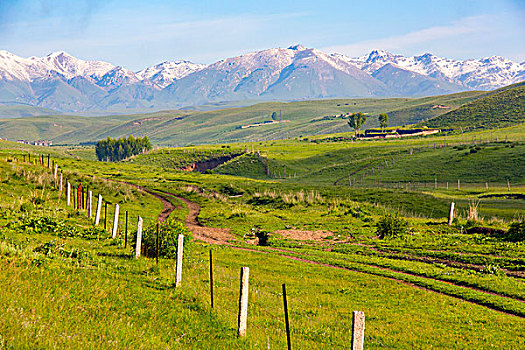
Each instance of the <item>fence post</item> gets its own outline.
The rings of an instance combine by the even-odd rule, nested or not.
[[[214,286],[213,279],[213,257],[212,250],[210,250],[209,253],[209,259],[210,277],[210,290],[211,308],[215,307],[214,306],[214,302],[213,287]]]
[[[71,197],[71,186],[69,182],[67,182],[67,188],[66,201],[66,205],[69,206],[70,206],[71,202],[70,195]]]
[[[126,211],[125,228],[125,237],[124,248],[128,247],[127,246],[127,242],[128,226],[128,211]]]
[[[488,182],[485,182],[485,186],[487,193],[488,191]]]
[[[247,321],[248,302],[249,280],[249,267],[241,267],[240,286],[239,306],[238,323],[238,337],[242,337],[246,335]]]
[[[507,179],[507,184],[508,190],[510,193],[511,190],[510,183],[509,179]]]
[[[159,222],[157,222],[156,233],[156,263],[158,266],[159,250]]]
[[[285,317],[285,324],[286,328],[287,340],[288,350],[290,350],[292,349],[291,344],[290,329],[289,324],[288,309],[287,302],[286,289],[285,284],[282,284],[283,296],[284,309]]]
[[[178,238],[177,251],[176,273],[176,287],[180,287],[181,285],[181,275],[182,271],[183,255],[183,241],[184,235],[180,234],[179,234]]]
[[[457,189],[460,190],[460,179],[458,179],[457,182]]]
[[[360,311],[353,311],[353,320],[352,333],[352,337],[351,350],[363,350],[364,344],[365,320],[365,316],[364,312]]]
[[[96,215],[95,220],[95,225],[99,225],[101,212],[102,200],[102,196],[99,194],[98,198],[97,207]]]
[[[115,239],[117,235],[118,224],[119,214],[119,204],[115,204],[115,209],[113,225],[112,232],[112,238]]]
[[[56,181],[57,180],[58,168],[58,164],[55,164],[54,167],[54,180]],[[56,182],[55,182],[55,186],[56,186]]]
[[[451,202],[449,216],[448,225],[451,226],[452,224],[452,222],[454,218],[454,209],[455,203],[453,202]]]
[[[437,177],[435,177],[435,179],[434,188],[437,189]]]
[[[87,217],[90,218],[91,218],[92,214],[92,191],[88,191],[87,208]]]
[[[107,228],[107,202],[104,202],[104,230],[108,229]]]
[[[61,171],[60,175],[59,188],[59,192],[62,193],[63,187],[63,174]]]
[[[137,232],[136,243],[135,258],[136,258],[140,257],[141,253],[141,249],[142,233],[143,220],[139,215],[138,217]]]

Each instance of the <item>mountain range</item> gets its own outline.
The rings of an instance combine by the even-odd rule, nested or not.
[[[353,58],[338,54],[331,54],[299,45],[286,48],[274,48],[225,59],[209,65],[198,64],[187,61],[168,61],[136,72],[101,61],[87,61],[76,58],[64,52],[56,52],[41,58],[35,57],[23,58],[6,51],[0,51],[0,104],[9,105],[17,104],[41,107],[67,113],[78,113],[94,111],[105,112],[130,112],[176,108],[213,102],[252,100],[279,100],[283,101],[324,98],[425,96],[472,90],[490,90],[525,80],[525,62],[519,63],[498,56],[460,61],[427,54],[410,57],[401,56],[378,50],[361,57]]]

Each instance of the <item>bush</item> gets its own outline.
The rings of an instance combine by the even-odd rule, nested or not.
[[[376,224],[376,231],[378,234],[380,239],[397,237],[407,233],[409,228],[408,221],[395,215],[387,214],[380,218]]]
[[[520,222],[516,222],[512,223],[504,238],[507,240],[514,242],[523,241],[525,240],[525,219]]]
[[[159,223],[159,257],[163,257],[172,259],[176,257],[178,234],[184,234],[184,250],[187,251],[191,246],[193,242],[193,238],[191,233],[184,224],[171,218],[169,218],[164,222]],[[144,256],[151,257],[155,257],[156,253],[156,239],[157,225],[153,224],[147,227],[143,232],[142,248]]]

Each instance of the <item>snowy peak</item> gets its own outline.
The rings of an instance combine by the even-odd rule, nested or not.
[[[141,80],[148,80],[158,87],[162,89],[176,81],[205,68],[207,65],[191,63],[190,61],[181,60],[177,61],[167,61],[154,66],[149,67],[136,73]]]
[[[141,82],[140,81],[139,77],[131,71],[119,66],[112,69],[105,74],[101,78],[97,83],[98,86],[104,87],[110,89],[110,90],[124,85],[129,85]]]
[[[36,57],[24,58],[19,57],[6,51],[0,51],[0,76],[13,79],[31,82],[36,79],[48,77],[62,76],[66,79],[70,79],[78,76],[98,78],[102,76],[114,67],[110,63],[99,61],[86,61],[78,59],[67,53],[62,51],[52,53],[45,57],[40,58]]]
[[[378,50],[374,50],[367,55],[355,58],[351,58],[337,54],[332,55],[353,64],[369,74],[373,74],[387,64],[392,64],[406,70],[414,72],[422,75],[452,83],[471,89],[491,90],[522,81],[525,74],[525,70],[523,65],[499,56],[493,56],[476,60],[472,59],[461,61],[441,57],[428,53],[411,57],[405,57],[401,55],[394,55],[386,51]]]
[[[55,52],[43,57],[23,58],[4,50],[0,50],[0,93],[3,100],[36,105],[66,111],[104,110],[134,108],[174,108],[183,105],[222,101],[250,99],[273,100],[291,100],[312,98],[435,95],[474,89],[490,90],[525,80],[525,63],[517,63],[500,56],[493,56],[479,59],[455,60],[437,56],[430,53],[408,57],[381,50],[374,50],[364,56],[351,58],[337,53],[331,54],[298,44],[283,48],[272,48],[223,59],[210,65],[197,64],[184,60],[164,62],[136,72],[101,61],[79,59],[63,51]]]
[[[299,51],[303,51],[308,49],[304,46],[300,44],[295,44],[297,45],[293,45],[287,48],[290,50]]]

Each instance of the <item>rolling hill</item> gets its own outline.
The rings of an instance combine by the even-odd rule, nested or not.
[[[479,129],[488,129],[513,125],[525,122],[525,81],[503,89],[497,90],[447,113],[443,114],[428,121],[422,124],[431,127],[445,127],[460,128],[464,130]]]

